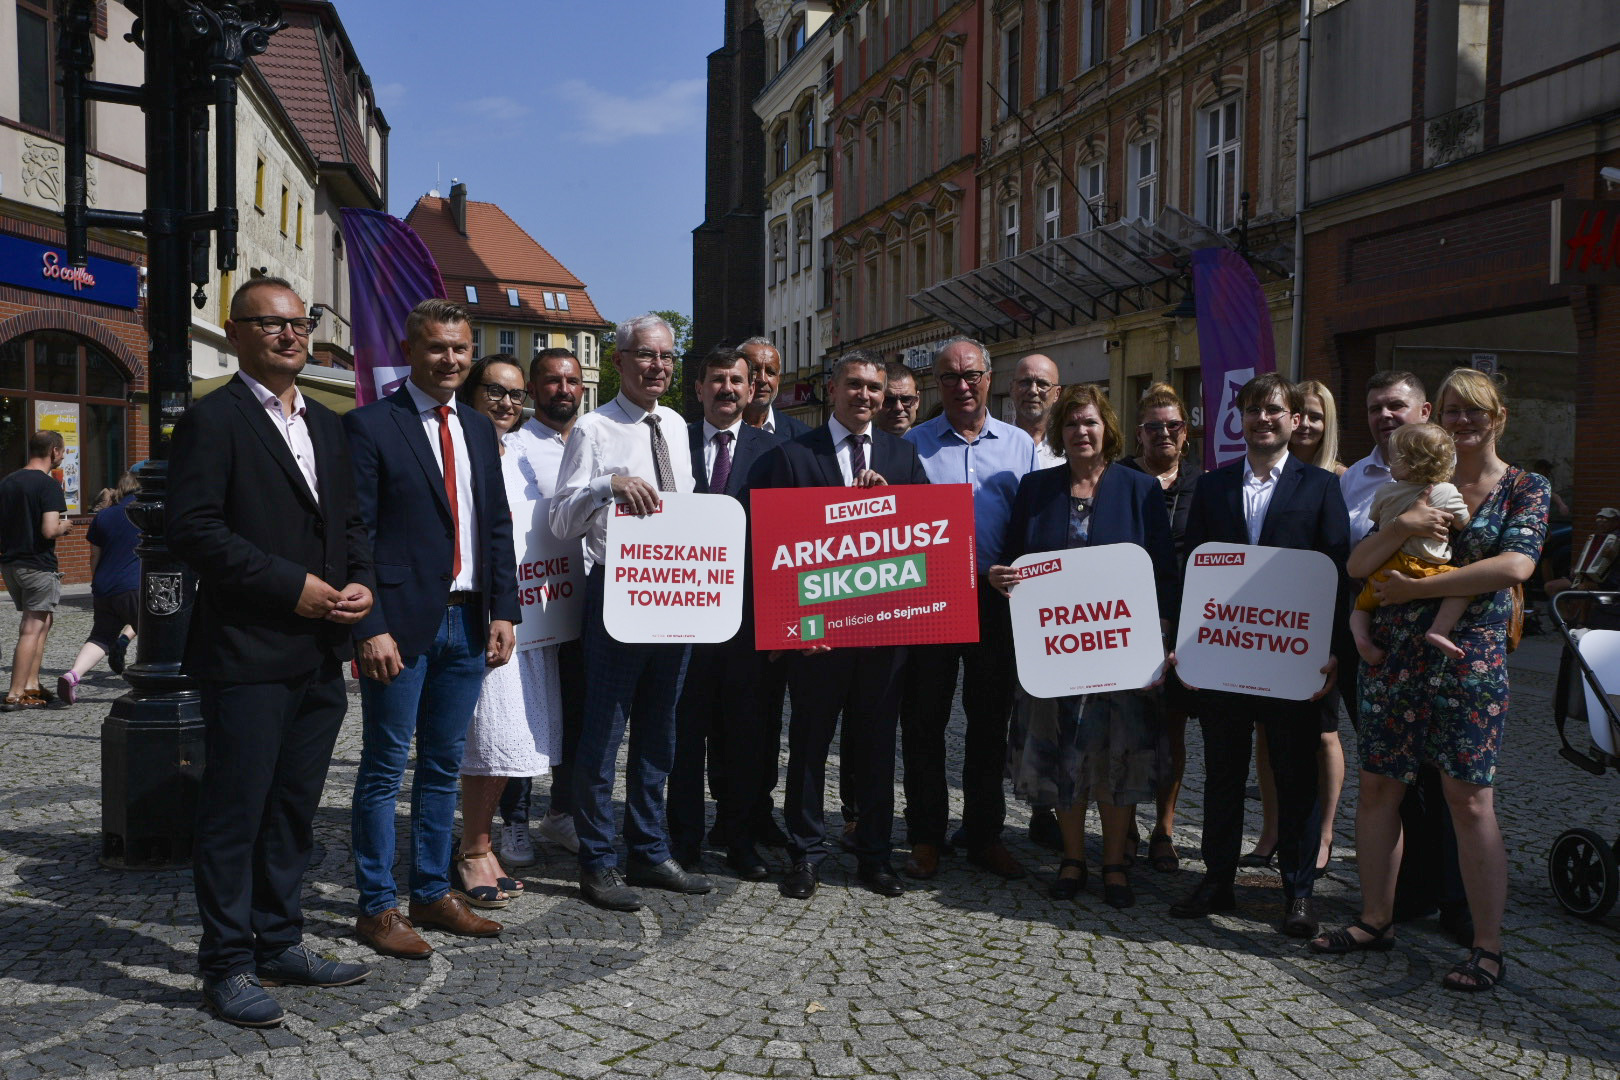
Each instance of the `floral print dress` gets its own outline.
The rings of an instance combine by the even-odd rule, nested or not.
[[[1452,660],[1424,640],[1440,602],[1435,599],[1382,606],[1374,613],[1373,638],[1389,654],[1380,666],[1362,665],[1359,746],[1363,769],[1412,784],[1420,764],[1431,763],[1455,779],[1481,786],[1492,785],[1509,703],[1505,636],[1512,608],[1511,589],[1475,596],[1451,637],[1464,652],[1463,659]],[[1511,551],[1539,561],[1547,525],[1552,490],[1545,477],[1510,466],[1453,546],[1453,566],[1466,565]]]

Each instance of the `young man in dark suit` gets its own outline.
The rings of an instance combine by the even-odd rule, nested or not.
[[[458,779],[468,725],[488,668],[505,664],[511,657],[519,613],[512,529],[494,426],[471,408],[458,408],[456,394],[471,366],[471,336],[466,311],[448,300],[430,299],[418,304],[407,320],[404,348],[411,375],[396,393],[345,415],[360,507],[374,546],[378,585],[375,607],[357,626],[364,732],[354,797],[352,833],[361,911],[356,936],[382,954],[419,960],[433,951],[415,928],[432,927],[467,936],[494,936],[502,926],[475,914],[452,886],[450,874]],[[409,918],[400,913],[394,876],[395,804],[415,737]]]
[[[1242,843],[1244,803],[1253,723],[1260,721],[1265,730],[1279,801],[1279,841],[1276,850],[1285,893],[1284,934],[1308,938],[1318,931],[1312,901],[1319,838],[1316,753],[1320,742],[1320,699],[1334,689],[1337,661],[1329,657],[1322,689],[1308,701],[1297,702],[1209,690],[1200,693],[1206,773],[1203,855],[1207,872],[1195,890],[1170,908],[1173,916],[1193,919],[1235,908],[1233,885]],[[1195,488],[1186,537],[1189,552],[1207,541],[1321,551],[1331,559],[1338,574],[1337,607],[1333,621],[1336,634],[1344,630],[1349,592],[1345,564],[1349,549],[1349,518],[1336,476],[1288,455],[1288,443],[1301,418],[1303,403],[1299,388],[1278,374],[1268,372],[1253,379],[1238,392],[1247,452],[1243,459],[1202,475]]]
[[[253,1028],[278,1025],[284,1014],[262,985],[343,986],[365,978],[367,967],[328,960],[303,945],[299,887],[313,850],[313,820],[347,702],[342,665],[352,654],[349,629],[372,609],[374,584],[370,543],[355,498],[346,440],[337,415],[301,394],[295,385],[316,322],[286,280],[263,276],[244,285],[232,298],[225,331],[240,360],[239,375],[191,408],[177,423],[171,448],[167,505],[167,544],[194,572],[199,584],[182,666],[200,688],[207,754],[195,834],[194,880],[203,932],[199,952],[205,1006],[230,1023]]]
[[[693,646],[677,709],[675,759],[669,778],[666,805],[672,854],[681,865],[694,868],[700,863],[705,820],[704,795],[705,766],[716,801],[716,833],[731,849],[740,843],[752,849],[750,812],[769,817],[780,719],[760,715],[757,682],[766,676],[765,659],[754,651],[751,611],[745,610],[742,626],[729,642]],[[750,370],[746,356],[736,349],[720,345],[705,358],[694,382],[703,417],[687,426],[695,492],[742,497],[751,468],[780,438],[742,422],[750,391]],[[751,862],[730,860],[741,877],[760,881],[766,870],[756,855]],[[747,793],[747,802],[739,808],[728,794]]]
[[[809,899],[819,886],[819,867],[828,852],[823,807],[826,758],[842,714],[841,769],[849,775],[848,789],[860,811],[857,827],[844,844],[857,855],[860,881],[872,891],[893,898],[904,890],[890,863],[896,736],[905,648],[896,647],[829,649],[820,645],[788,657],[792,701],[785,808],[793,867],[780,889],[788,898]],[[772,450],[759,465],[753,487],[861,487],[929,483],[916,451],[908,442],[877,429],[872,422],[884,399],[886,377],[883,362],[869,353],[857,352],[843,356],[834,366],[827,388],[834,414],[827,424]]]

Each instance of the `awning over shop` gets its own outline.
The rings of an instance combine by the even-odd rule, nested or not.
[[[301,392],[307,397],[313,399],[340,414],[355,408],[353,372],[343,369],[310,366],[298,375],[296,382]],[[192,382],[193,399],[199,399],[228,382],[232,376],[225,375]]]
[[[1225,237],[1174,208],[1165,207],[1153,224],[1125,219],[1089,231],[1051,241],[936,284],[910,297],[918,306],[965,332],[994,342],[1173,303],[1179,298],[1174,282],[1183,275],[1193,249],[1214,246],[1234,246]]]

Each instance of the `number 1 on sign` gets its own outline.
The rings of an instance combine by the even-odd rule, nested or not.
[[[825,636],[825,617],[822,615],[806,616],[801,619],[801,640],[806,641],[819,640]]]

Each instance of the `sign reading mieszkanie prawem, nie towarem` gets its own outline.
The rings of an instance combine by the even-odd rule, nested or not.
[[[1190,687],[1305,701],[1321,688],[1325,678],[1320,670],[1329,659],[1338,579],[1332,560],[1317,551],[1209,543],[1194,550],[1187,564],[1176,647],[1177,675]]]
[[[756,647],[762,649],[796,648],[819,642],[833,647],[896,645],[977,641],[979,636],[971,486],[957,484],[883,486],[867,489],[845,488],[756,489],[751,493]]]
[[[1009,599],[1019,682],[1030,696],[1044,698],[1144,688],[1162,676],[1165,657],[1152,561],[1144,548],[1134,544],[1113,544],[1026,555],[1012,565],[1019,575]]]
[[[606,630],[617,640],[628,643],[717,643],[732,639],[741,623],[745,566],[746,516],[739,502],[727,495],[663,492],[658,510],[645,516],[634,515],[620,502],[611,507],[605,540],[603,620]]]

